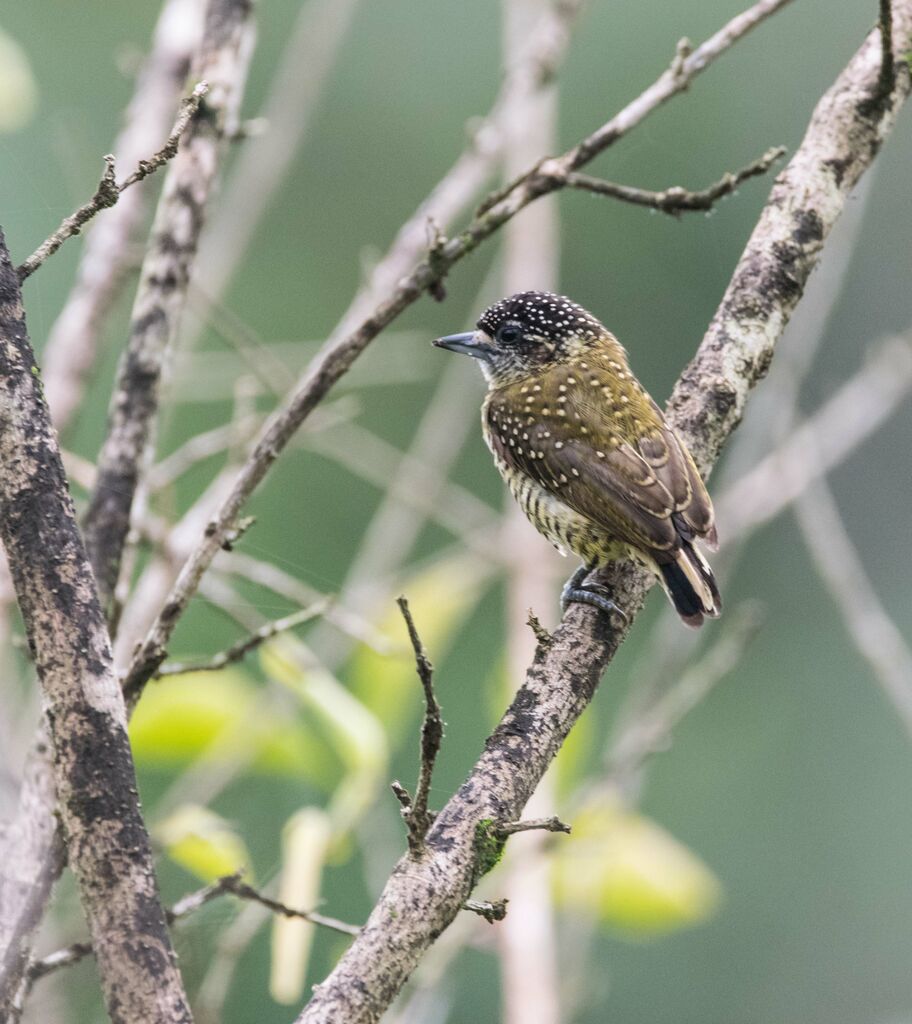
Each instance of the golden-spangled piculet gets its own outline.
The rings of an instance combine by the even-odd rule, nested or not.
[[[434,345],[478,358],[489,388],[481,411],[484,435],[499,471],[531,523],[562,552],[574,551],[584,563],[564,587],[562,602],[587,602],[610,613],[620,611],[604,590],[585,578],[591,571],[628,556],[654,572],[684,622],[695,627],[720,613],[721,603],[713,573],[695,543],[702,538],[711,549],[717,546],[712,504],[690,453],[631,371],[624,348],[596,317],[565,297],[539,292],[522,292],[495,303],[481,315],[476,331],[437,339]]]

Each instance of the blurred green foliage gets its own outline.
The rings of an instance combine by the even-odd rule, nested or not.
[[[786,516],[756,536],[725,596],[730,606],[747,595],[765,601],[769,619],[741,667],[678,728],[672,749],[654,759],[632,829],[637,843],[623,861],[639,887],[638,906],[598,854],[589,858],[592,903],[614,923],[697,922],[726,894],[708,921],[648,943],[628,943],[612,929],[597,933],[572,1020],[581,1024],[615,1020],[633,1024],[895,1024],[912,1019],[911,751],[899,723],[850,644]],[[249,860],[259,881],[281,869],[281,830],[304,807],[327,809],[337,850],[319,880],[326,913],[361,922],[405,840],[387,781],[415,777],[419,691],[408,653],[383,657],[362,647],[337,660],[336,675],[313,669],[305,650],[282,642],[219,677],[177,677],[150,688],[133,725],[145,810],[173,860],[162,859],[162,886],[171,900],[230,863]],[[362,5],[294,170],[263,221],[225,302],[268,343],[301,343],[281,351],[297,369],[343,311],[372,255],[380,251],[464,145],[466,119],[486,111],[501,73],[497,3],[376,0]],[[132,87],[125,58],[146,47],[156,3],[49,0],[5,7],[1,42],[30,64],[39,101],[29,122],[0,138],[0,218],[14,256],[25,257],[93,187]],[[799,0],[761,28],[595,165],[594,173],[646,187],[702,186],[780,142],[794,149],[815,103],[876,18],[876,4]],[[562,195],[562,289],[603,317],[627,346],[644,384],[661,399],[702,335],[769,188],[764,179],[746,184],[710,217],[667,218],[581,194]],[[438,806],[460,784],[490,729],[489,708],[503,706],[503,594],[452,552],[453,536],[431,524],[411,553],[419,581],[398,580],[375,615],[376,626],[406,652],[393,598],[405,588],[437,671],[447,730],[431,798]],[[802,405],[811,410],[853,371],[875,340],[912,322],[909,248],[911,137],[906,116],[879,161],[866,220]],[[727,0],[626,4],[591,0],[561,78],[560,139],[570,145],[645,87],[668,62],[679,37],[703,40],[740,6]],[[240,547],[325,591],[338,591],[382,495],[379,489],[305,446],[285,456],[251,505],[258,522]],[[370,349],[337,391],[357,397],[359,423],[392,444],[407,447],[444,364],[423,340],[468,325],[498,246],[490,243],[450,275],[446,303],[424,299]],[[912,440],[909,405],[833,475],[840,506],[883,598],[907,636],[912,632],[906,451]],[[562,799],[599,770],[600,742],[629,683],[660,599],[656,596],[557,764]],[[267,998],[270,943],[264,929],[237,964],[225,1024],[286,1022],[291,1012]],[[452,1022],[496,1019],[498,975],[494,956],[469,948],[451,968]],[[129,311],[128,293],[106,333],[109,346],[67,445],[93,459],[103,435],[107,398]],[[266,0],[258,5],[259,38],[245,112],[257,114],[299,5],[291,0]],[[70,285],[80,245],[72,241],[25,286],[30,329],[39,350]],[[168,412],[159,442],[163,454],[230,415],[228,397],[209,401],[202,387]],[[200,598],[179,630],[174,656],[212,654],[239,632]],[[191,993],[207,971],[212,946],[231,915],[213,907],[176,939]],[[245,762],[208,808],[189,813],[172,787],[187,767]],[[590,842],[583,815],[576,838],[554,843],[562,932],[571,935],[583,917],[571,844]],[[476,430],[453,470],[453,479],[496,507],[503,492]],[[93,976],[87,970],[66,1002],[70,1021],[101,1020]],[[215,375],[234,358],[213,331],[202,339],[194,366]],[[340,937],[318,932],[307,978],[318,982],[341,950]],[[189,474],[166,498],[177,512],[187,507],[215,470],[214,462]],[[270,619],[292,607],[254,584],[242,584],[242,599]],[[678,877],[679,888],[660,906],[647,876],[653,858],[660,882]],[[468,366],[460,382],[473,419],[482,387]],[[224,846],[187,841],[207,821]],[[33,86],[19,69],[20,108],[25,112]],[[595,809],[592,828],[608,829],[612,808]],[[167,833],[182,805],[186,835]],[[11,72],[14,61],[0,58],[0,87]]]

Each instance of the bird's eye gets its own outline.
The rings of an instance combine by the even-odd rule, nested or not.
[[[517,325],[506,325],[499,330],[499,341],[506,343],[512,343],[520,339],[522,331]]]

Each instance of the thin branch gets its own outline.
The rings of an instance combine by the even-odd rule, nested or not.
[[[581,713],[589,704],[603,672],[627,631],[614,629],[591,608],[569,607],[549,649],[537,656],[515,698],[466,781],[437,816],[426,841],[435,854],[425,862],[406,855],[394,869],[366,925],[298,1018],[299,1024],[339,1018],[355,1024],[378,1021],[426,949],[457,914],[479,876],[478,828],[483,822],[517,817]],[[880,64],[879,33],[871,33],[817,106],[800,147],[776,183],[698,352],[678,381],[671,400],[669,418],[693,453],[701,472],[708,473],[741,416],[750,391],[766,373],[777,342],[820,255],[826,237],[861,175],[872,163],[910,87],[904,73],[892,102],[877,117],[867,117],[859,105],[876,88]],[[601,576],[630,621],[640,609],[652,581],[640,570],[624,564]],[[912,4],[906,0],[893,25],[904,45],[912,45]],[[395,945],[390,940],[390,919],[395,919]],[[499,851],[487,849],[485,861],[490,863]]]
[[[167,922],[172,925],[190,916],[215,899],[226,894],[231,894],[247,902],[256,903],[276,914],[303,919],[320,926],[351,936],[357,935],[361,931],[358,927],[315,912],[296,910],[268,897],[241,880],[241,872],[218,878],[212,883],[184,896],[166,911]],[[77,963],[94,953],[93,945],[89,942],[77,942],[30,963],[27,974],[28,986],[54,972]]]
[[[407,820],[409,836],[409,847],[415,855],[423,852],[425,836],[433,820],[433,813],[428,810],[428,802],[434,766],[440,747],[443,735],[443,724],[441,710],[435,696],[433,684],[433,668],[416,628],[407,600],[404,596],[399,596],[397,602],[406,624],[416,663],[416,668],[424,693],[426,708],[421,733],[421,752],[419,773],[415,796],[409,808],[403,807],[403,815]]]
[[[246,501],[263,480],[275,460],[310,413],[377,335],[444,275],[529,204],[561,187],[560,177],[588,163],[688,85],[705,68],[760,22],[787,4],[788,0],[762,0],[736,17],[685,59],[679,74],[668,71],[627,107],[559,158],[547,162],[548,173],[532,171],[526,181],[436,251],[433,260],[425,259],[397,283],[390,293],[359,326],[349,333],[331,338],[285,403],[271,416],[246,463],[202,540],[182,569],[162,609],[136,653],[126,676],[125,689],[133,700],[164,659],[173,630]]]
[[[298,918],[349,936],[356,936],[360,934],[360,927],[313,911],[307,911],[290,907],[263,894],[249,885],[239,880],[233,875],[224,881],[226,890],[244,900],[257,903],[276,914],[291,918]]]
[[[617,199],[636,205],[648,207],[675,216],[690,211],[709,211],[717,201],[732,194],[743,181],[766,173],[774,163],[786,153],[785,147],[780,146],[768,149],[764,155],[736,172],[728,172],[719,180],[703,190],[691,191],[675,186],[659,191],[652,191],[619,184],[578,173],[571,173],[566,176],[565,184],[570,187]]]
[[[76,942],[30,963],[27,975],[29,988],[36,981],[62,968],[74,965],[92,954],[94,950],[91,942]],[[194,913],[216,898],[231,891],[228,881],[240,879],[240,874],[226,876],[183,897],[170,908],[166,909],[166,918],[170,926]]]
[[[822,480],[807,488],[795,503],[795,513],[804,540],[819,575],[840,612],[846,632],[896,711],[908,735],[912,740],[912,652],[879,597],[866,571],[863,559],[851,540],[829,486]]]
[[[239,551],[221,553],[217,567],[265,588],[297,604],[304,604],[319,600],[321,596],[318,591],[289,573],[272,564]],[[342,603],[332,603],[326,610],[324,619],[339,631],[380,654],[388,655],[394,650],[389,639],[364,617]]]
[[[330,605],[332,598],[328,597],[285,617],[265,624],[248,636],[207,660],[198,662],[166,664],[159,669],[158,676],[162,677],[199,672],[219,671],[229,665],[241,661],[251,652],[273,637],[312,620],[316,617],[323,614]]]
[[[726,627],[721,636],[700,659],[683,671],[667,690],[635,715],[611,745],[606,757],[607,777],[601,784],[626,789],[630,787],[632,778],[649,756],[668,747],[672,733],[681,721],[713,688],[730,674],[742,660],[747,649],[761,627],[764,617],[762,608],[755,602],[747,602],[733,609],[726,620]]]
[[[521,820],[495,826],[494,831],[501,839],[517,833],[536,830],[549,832],[571,834],[571,827],[555,816],[543,818]]]
[[[742,536],[769,521],[788,507],[815,481],[826,475],[890,418],[912,389],[912,344],[903,339],[893,338],[885,342],[869,357],[864,366],[807,420],[793,428],[783,442],[725,490],[716,501],[717,517],[724,537]]]
[[[28,337],[19,282],[0,231],[0,466],[0,530],[42,691],[53,748],[54,777],[69,857],[96,950],[106,1006],[114,1024],[190,1022],[191,1017],[158,893],[149,838],[139,808],[135,772],[126,731],[125,710],[91,568],[77,526],[57,443]],[[19,979],[28,957],[28,942],[4,951],[0,1012],[5,1018],[19,991]],[[45,822],[38,808],[39,829]]]
[[[83,227],[99,212],[116,204],[121,194],[127,189],[148,177],[176,156],[181,138],[188,128],[209,89],[207,82],[203,81],[197,84],[190,96],[183,99],[171,134],[165,144],[148,159],[140,161],[135,170],[118,184],[115,177],[115,157],[109,154],[104,157],[105,169],[98,186],[91,199],[62,221],[58,229],[41,244],[16,270],[21,284],[29,277],[72,236],[80,233]]]

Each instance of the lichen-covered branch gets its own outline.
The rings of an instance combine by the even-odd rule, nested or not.
[[[208,83],[209,92],[191,122],[167,174],[141,273],[132,315],[128,345],[120,365],[111,404],[107,436],[99,458],[96,483],[85,519],[85,537],[103,607],[109,610],[117,581],[134,498],[157,414],[160,381],[167,350],[175,334],[185,303],[190,273],[196,253],[208,203],[217,176],[225,128],[234,124],[243,89],[252,44],[251,0],[209,0],[201,47],[193,66],[193,76]]]
[[[485,822],[515,820],[592,695],[627,630],[614,630],[591,608],[572,606],[548,644],[540,644],[526,679],[463,786],[436,817],[423,859],[405,856],[394,870],[362,932],[299,1016],[299,1024],[344,1020],[353,1024],[378,1021],[424,952],[462,908],[483,867],[477,829]],[[775,346],[816,263],[828,233],[862,173],[871,164],[909,92],[909,68],[898,71],[895,89],[889,101],[871,109],[864,103],[879,90],[881,61],[880,31],[874,30],[817,106],[799,150],[777,180],[717,312],[695,356],[675,386],[668,414],[707,474],[741,416],[750,391],[765,374]],[[604,577],[631,622],[643,602],[650,583],[641,571],[622,565]],[[893,8],[894,45],[899,53],[912,48],[912,0],[904,0]]]
[[[0,530],[47,709],[54,759],[54,776],[70,862],[75,873],[98,960],[108,1013],[114,1022],[189,1022],[190,1013],[173,953],[153,869],[151,848],[139,808],[135,775],[127,734],[125,710],[91,568],[78,530],[58,448],[27,333],[18,278],[0,232]]]

